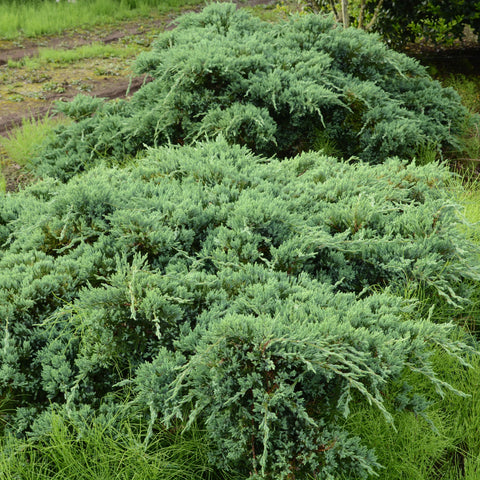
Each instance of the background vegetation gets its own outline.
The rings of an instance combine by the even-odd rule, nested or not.
[[[462,38],[466,27],[471,28],[475,34],[480,33],[480,2],[476,0],[467,1],[461,0],[406,0],[402,1],[390,0],[305,0],[306,5],[316,11],[326,11],[333,12],[337,20],[347,26],[352,25],[366,30],[379,32],[385,40],[398,46],[420,39],[424,41],[444,44],[450,44]]]
[[[138,57],[136,71],[154,78],[127,102],[102,103],[79,97],[74,103],[59,107],[63,113],[77,121],[61,130],[32,163],[37,175],[51,175],[65,179],[97,162],[99,158],[108,157],[110,162],[137,155],[146,145],[153,146],[169,143],[182,144],[215,137],[221,133],[228,142],[246,145],[256,153],[284,157],[312,148],[332,147],[344,158],[356,157],[372,163],[381,163],[391,154],[412,159],[422,149],[427,147],[440,153],[446,148],[458,148],[457,136],[465,121],[466,112],[457,93],[432,80],[418,62],[388,48],[375,37],[358,30],[336,28],[333,19],[317,15],[305,15],[272,24],[247,14],[230,5],[213,15],[209,9],[185,16],[174,30],[160,34],[151,51]]]
[[[201,0],[85,0],[72,3],[65,1],[36,0],[21,2],[14,0],[1,0],[0,5],[2,12],[0,19],[0,37],[7,38],[17,38],[23,36],[29,37],[38,35],[57,34],[69,29],[76,29],[94,26],[100,24],[106,24],[110,25],[116,21],[134,18],[141,22],[141,17],[170,12],[174,12],[185,7],[190,7],[203,3]]]

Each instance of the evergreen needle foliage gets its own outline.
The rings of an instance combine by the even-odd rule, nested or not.
[[[148,74],[151,79],[129,102],[109,102],[96,106],[90,116],[59,130],[56,137],[32,163],[37,174],[55,176],[64,179],[95,164],[99,157],[123,163],[125,156],[134,156],[147,145],[182,144],[215,137],[220,133],[231,143],[245,145],[257,153],[281,157],[290,156],[318,145],[317,137],[347,158],[354,156],[372,163],[382,163],[390,154],[410,159],[423,148],[458,147],[455,135],[460,131],[466,112],[454,90],[442,88],[417,61],[387,48],[378,37],[355,29],[338,28],[332,18],[318,15],[303,15],[273,24],[255,18],[231,4],[212,4],[200,12],[182,17],[174,30],[160,34],[151,52],[138,56],[136,73]],[[61,110],[79,120],[70,106],[59,106]],[[76,103],[82,111],[82,102],[90,104],[90,100],[80,96]]]
[[[281,161],[264,159],[222,138],[192,147],[163,147],[149,149],[145,157],[123,169],[100,166],[63,184],[50,178],[14,195],[3,196],[0,208],[0,395],[5,405],[5,428],[15,434],[27,432],[38,438],[52,431],[52,413],[59,410],[80,425],[99,411],[111,416],[119,407],[117,398],[128,383],[136,392],[135,403],[147,413],[151,425],[144,444],[148,447],[157,418],[168,424],[178,418],[204,425],[211,441],[210,462],[255,478],[332,478],[336,475],[364,478],[379,468],[375,456],[344,424],[352,403],[372,404],[388,422],[393,418],[382,397],[390,383],[410,371],[428,380],[439,393],[454,389],[434,372],[429,358],[432,351],[439,348],[461,361],[468,347],[450,335],[456,327],[421,318],[410,304],[392,294],[408,285],[424,289],[431,298],[460,305],[469,296],[463,285],[479,279],[477,251],[459,226],[462,220],[445,187],[451,175],[437,163],[419,167],[392,158],[382,165],[348,164],[311,152]],[[427,404],[422,396],[402,394],[401,405],[421,414]],[[391,287],[386,293],[375,293],[376,287]]]

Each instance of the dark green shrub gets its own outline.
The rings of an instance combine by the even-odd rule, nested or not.
[[[480,2],[476,0],[431,0],[419,2],[408,0],[400,2],[393,0],[385,0],[376,29],[385,37],[396,43],[401,45],[419,38],[436,43],[451,45],[455,39],[462,39],[466,25],[470,26],[477,35],[480,31]]]
[[[212,458],[223,465],[244,463],[245,468],[275,479],[287,466],[299,473],[309,468],[327,475],[338,467],[363,475],[376,466],[371,453],[341,428],[341,416],[348,413],[349,398],[374,402],[384,414],[381,392],[388,381],[398,377],[404,368],[417,369],[442,388],[429,367],[428,352],[436,344],[456,354],[462,347],[448,338],[452,326],[439,326],[408,312],[408,306],[390,294],[372,294],[375,287],[390,287],[392,294],[406,286],[421,286],[430,296],[459,304],[468,295],[462,284],[478,278],[478,255],[457,226],[461,220],[444,187],[449,178],[447,168],[434,164],[418,168],[395,159],[374,167],[360,163],[353,165],[308,152],[292,159],[267,161],[221,139],[192,147],[151,149],[146,157],[124,169],[99,167],[62,184],[50,180],[36,184],[17,194],[4,196],[0,205],[1,246],[0,251],[0,397],[9,399],[14,410],[1,417],[18,433],[31,429],[37,436],[48,427],[48,408],[62,407],[70,417],[87,418],[96,408],[113,409],[122,383],[133,376],[139,402],[152,414],[187,415],[193,401],[191,417],[207,424],[217,446]],[[241,442],[253,434],[254,458]],[[220,437],[217,433],[216,417],[226,420]],[[268,397],[273,374],[280,381]],[[249,407],[254,409],[253,427],[248,416]],[[205,405],[205,399],[214,392],[212,404]],[[176,366],[185,368],[178,378]],[[226,445],[232,453],[221,453]]]
[[[47,144],[42,154],[33,162],[37,174],[55,176],[64,179],[94,164],[100,158],[113,157],[113,161],[124,161],[125,156],[135,156],[147,146],[188,143],[222,134],[229,142],[247,146],[257,153],[281,157],[290,156],[318,145],[317,136],[332,144],[346,157],[354,156],[373,163],[382,163],[390,154],[411,159],[419,149],[428,145],[440,149],[445,146],[457,146],[456,136],[466,113],[455,90],[443,88],[414,60],[388,49],[377,37],[358,30],[337,28],[332,19],[318,15],[305,15],[275,24],[261,21],[229,4],[217,4],[205,8],[203,12],[182,17],[177,28],[159,35],[151,52],[143,54],[137,59],[137,72],[150,75],[153,80],[138,91],[129,102],[109,103],[97,109],[96,114],[70,126],[60,128],[56,138]],[[78,112],[91,111],[91,99],[76,100],[75,107],[61,108],[78,120]]]
[[[347,8],[349,24],[366,30],[380,32],[385,40],[395,45],[404,46],[409,42],[420,40],[451,46],[455,40],[462,39],[466,25],[470,26],[476,34],[480,30],[480,2],[476,0],[425,0],[421,1],[413,0],[347,0],[343,1],[321,0],[304,0],[306,7],[315,11],[333,12],[338,22],[343,22],[342,7],[343,2],[347,4]]]

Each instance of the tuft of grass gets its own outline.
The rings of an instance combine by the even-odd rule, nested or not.
[[[209,443],[203,431],[195,426],[186,433],[182,433],[181,429],[169,431],[161,428],[146,448],[143,442],[145,430],[139,422],[129,417],[109,421],[94,419],[87,424],[70,421],[63,415],[54,412],[49,420],[50,430],[39,439],[21,440],[8,436],[0,440],[0,469],[2,480],[66,480],[192,480],[225,480],[229,478],[221,472],[217,472],[208,462]]]
[[[480,113],[480,76],[472,75],[468,76],[460,74],[452,74],[442,79],[442,83],[446,86],[453,87],[461,95],[463,102],[469,109],[473,113]]]
[[[24,166],[33,155],[43,141],[53,134],[55,127],[61,123],[65,123],[67,120],[51,117],[48,113],[43,117],[38,119],[31,117],[22,120],[22,125],[12,130],[7,137],[0,137],[0,146],[4,150],[5,159],[4,163],[13,162],[19,165]]]
[[[385,419],[379,417],[372,407],[362,407],[354,406],[354,411],[347,421],[349,429],[361,437],[369,447],[374,448],[379,462],[385,467],[380,473],[381,480],[436,480],[440,479],[463,480],[472,480],[480,478],[480,443],[477,438],[480,427],[480,359],[478,355],[469,359],[472,368],[466,368],[444,352],[436,351],[431,358],[435,368],[442,371],[442,378],[459,390],[467,394],[467,398],[448,392],[425,410],[427,421],[408,409],[394,413],[394,427],[386,423]],[[422,393],[432,387],[420,378],[409,372],[404,378],[405,384],[391,388],[385,394],[391,407],[398,402],[398,395],[405,388],[409,388],[416,393]]]
[[[470,235],[480,244],[480,184],[477,179],[475,180],[466,187],[461,196],[460,200],[465,209],[465,215],[468,221],[472,224],[469,230]]]
[[[438,148],[432,144],[428,144],[420,147],[419,148],[415,157],[415,161],[417,165],[426,165],[433,162],[437,161],[440,153]]]
[[[478,175],[460,178],[456,190],[454,189],[454,197],[464,208],[463,213],[468,223],[464,226],[467,234],[474,243],[480,247],[480,181]],[[472,291],[470,302],[456,318],[457,323],[461,325],[468,331],[480,339],[480,284],[474,282],[470,287]]]
[[[338,147],[333,139],[329,137],[327,133],[323,130],[317,128],[314,131],[313,137],[312,150],[316,152],[320,152],[328,156],[339,157],[339,159],[342,155],[341,151]]]
[[[463,128],[463,135],[459,138],[461,145],[461,152],[454,155],[454,159],[459,162],[459,166],[465,171],[478,171],[480,164],[480,76],[474,75],[450,74],[439,79],[444,86],[453,88],[460,94],[463,104],[468,108],[469,114],[465,120]]]

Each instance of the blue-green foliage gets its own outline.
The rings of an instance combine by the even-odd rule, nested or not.
[[[259,20],[229,4],[213,4],[200,13],[183,16],[174,30],[160,34],[151,52],[139,55],[136,72],[146,74],[153,80],[137,92],[129,102],[93,102],[87,97],[79,97],[74,104],[61,107],[76,123],[59,129],[56,137],[47,144],[43,152],[33,163],[37,174],[54,176],[63,179],[94,164],[100,158],[123,162],[125,155],[134,156],[147,146],[190,143],[198,139],[215,138],[220,132],[231,143],[246,145],[256,153],[286,157],[309,149],[317,144],[315,137],[319,135],[339,150],[346,158],[354,156],[373,163],[381,163],[391,154],[410,159],[426,144],[438,149],[457,145],[455,137],[466,113],[455,90],[442,88],[417,61],[387,48],[378,37],[358,30],[337,28],[332,19],[318,15],[304,15],[273,24]]]
[[[160,412],[167,421],[173,418],[203,419],[216,447],[211,452],[212,461],[224,468],[234,468],[245,473],[256,472],[263,478],[327,478],[334,478],[342,471],[363,479],[378,467],[373,453],[342,428],[344,417],[348,417],[350,400],[372,402],[391,421],[390,415],[383,406],[383,394],[390,380],[399,378],[404,368],[419,369],[433,381],[434,376],[429,367],[425,341],[431,345],[450,343],[455,350],[457,345],[447,340],[450,326],[440,327],[430,322],[404,319],[405,307],[400,299],[382,293],[358,302],[353,294],[332,294],[332,289],[302,275],[294,282],[283,274],[271,274],[265,283],[265,268],[248,268],[230,276],[246,283],[239,296],[224,312],[205,312],[194,334],[177,342],[176,358],[164,350],[155,360],[140,367],[135,381],[141,404],[148,405],[153,413]],[[194,352],[187,364],[167,373],[165,366],[174,367],[187,352]],[[177,375],[170,388],[166,388],[165,379],[169,382],[176,371]]]
[[[448,338],[452,325],[441,326],[421,318],[392,294],[406,284],[425,288],[431,296],[459,304],[468,292],[461,289],[466,280],[478,279],[478,256],[457,225],[461,221],[444,188],[450,174],[440,165],[418,167],[393,159],[381,165],[348,164],[310,152],[286,160],[266,160],[221,139],[192,147],[162,147],[149,150],[144,158],[125,168],[98,167],[63,184],[52,180],[36,183],[18,194],[3,196],[0,209],[0,397],[11,399],[15,409],[6,418],[18,433],[31,428],[37,435],[48,426],[48,408],[62,407],[70,416],[84,418],[104,401],[108,410],[121,383],[132,377],[138,403],[150,412],[150,419],[183,416],[204,422],[213,439],[212,461],[229,468],[233,466],[269,479],[318,472],[318,478],[332,478],[334,471],[364,476],[376,467],[373,454],[341,427],[350,399],[373,402],[388,419],[381,396],[387,384],[408,367],[425,375],[440,388],[446,388],[430,369],[427,352],[437,344],[456,355],[463,347]],[[373,294],[377,287],[391,287],[391,293]]]

